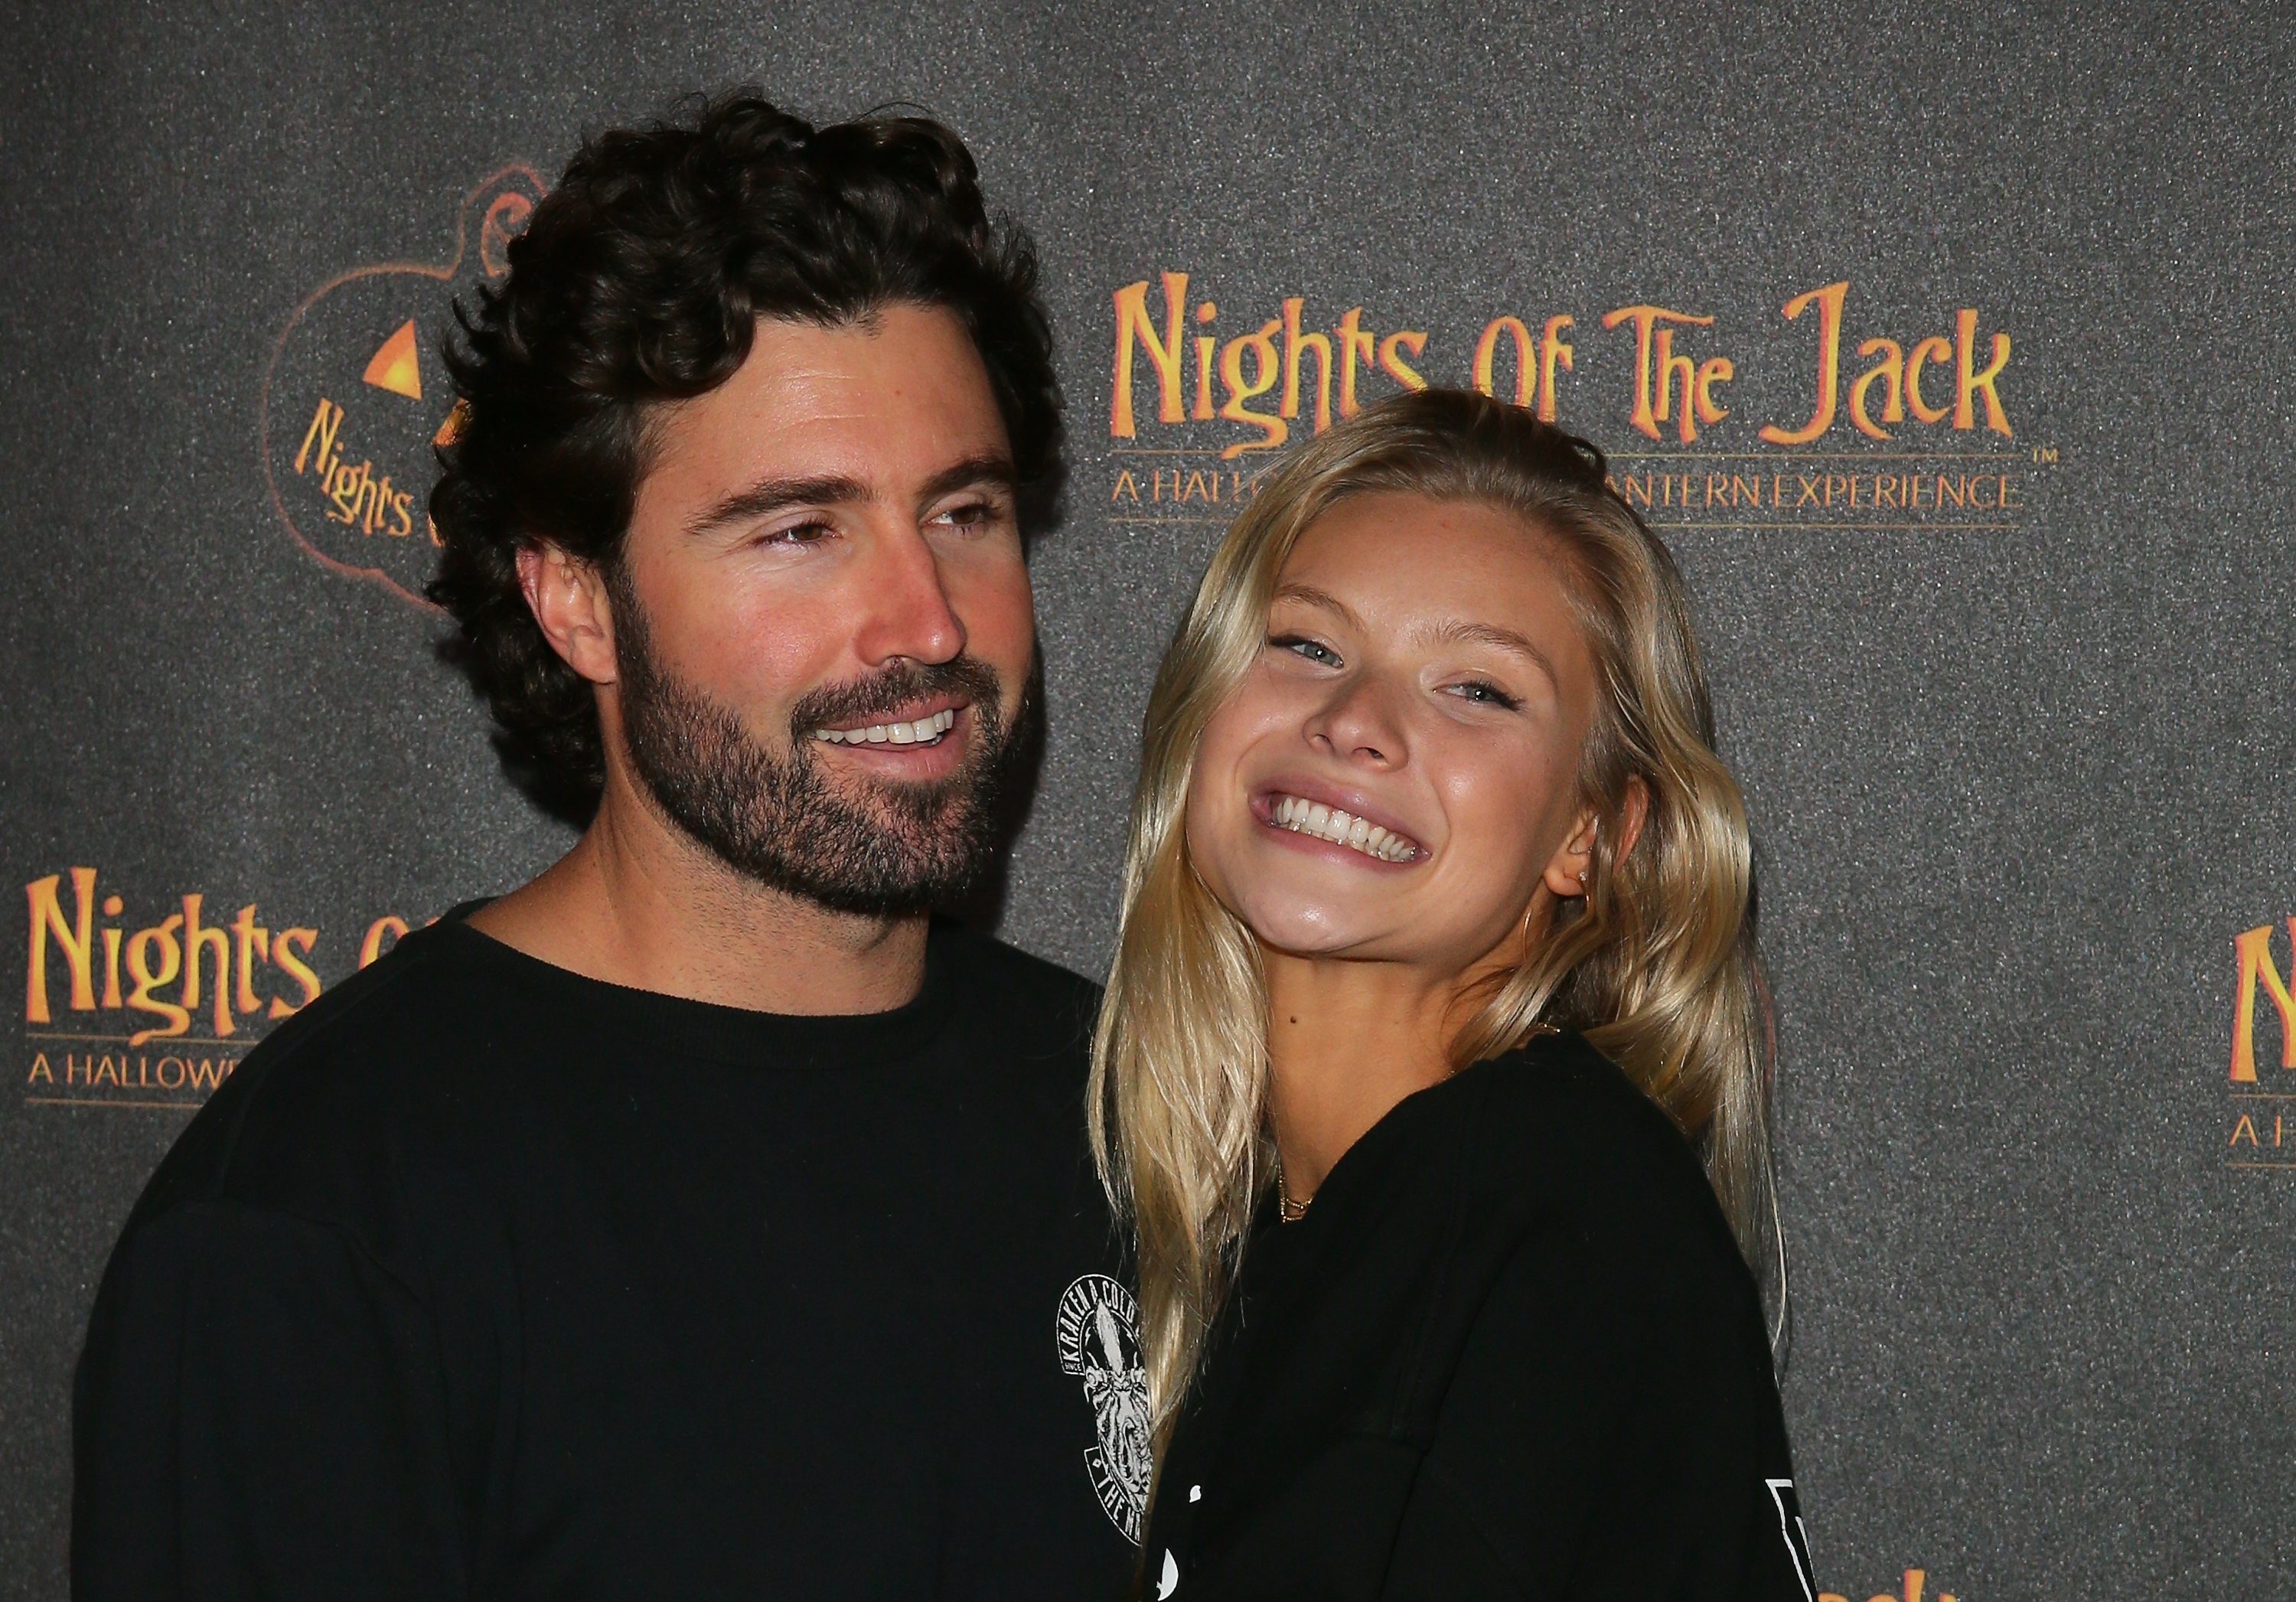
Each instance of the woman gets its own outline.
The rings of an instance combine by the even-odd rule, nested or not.
[[[1144,1551],[1145,1590],[1158,1598],[1810,1598],[1760,1292],[1747,1264],[1771,1253],[1765,1072],[1753,969],[1748,835],[1737,789],[1713,752],[1710,711],[1678,578],[1665,550],[1607,486],[1598,450],[1479,394],[1429,390],[1393,400],[1312,440],[1272,477],[1220,546],[1155,683],[1129,839],[1121,936],[1095,1043],[1094,1137],[1104,1179],[1136,1231],[1158,1470]]]

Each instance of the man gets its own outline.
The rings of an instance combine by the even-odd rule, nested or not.
[[[675,126],[591,140],[511,249],[509,278],[467,311],[453,365],[466,418],[431,505],[446,548],[435,588],[515,767],[594,815],[570,854],[522,889],[421,932],[266,1039],[192,1123],[136,1208],[104,1279],[77,1380],[74,1576],[81,1598],[1090,1598],[1124,1584],[1146,1488],[1137,1329],[1081,1140],[1090,986],[987,939],[929,927],[928,908],[962,894],[994,856],[999,802],[1037,716],[1023,509],[1057,472],[1057,393],[1028,242],[989,226],[968,153],[947,130],[914,119],[815,127],[741,96]]]

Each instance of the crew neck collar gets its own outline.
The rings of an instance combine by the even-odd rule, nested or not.
[[[1313,1201],[1300,1219],[1283,1220],[1274,1185],[1267,1186],[1255,1205],[1250,1230],[1254,1251],[1265,1251],[1268,1244],[1304,1242],[1320,1238],[1324,1229],[1315,1227],[1319,1210],[1325,1219],[1349,1207],[1354,1193],[1377,1178],[1395,1146],[1407,1145],[1420,1127],[1456,1098],[1472,1095],[1494,1076],[1520,1066],[1540,1042],[1576,1038],[1576,1031],[1538,1035],[1509,1051],[1470,1064],[1401,1097],[1341,1155],[1318,1186]],[[1337,1202],[1337,1206],[1324,1207],[1326,1199]]]
[[[866,1014],[795,1015],[755,1010],[673,996],[588,977],[529,955],[469,925],[468,916],[488,903],[479,900],[457,906],[430,926],[402,940],[402,947],[430,946],[445,959],[479,967],[524,991],[582,1031],[605,1031],[644,1048],[783,1069],[831,1070],[907,1056],[927,1046],[947,1023],[956,997],[945,946],[951,934],[937,927],[929,933],[923,980],[916,995],[899,1007]]]

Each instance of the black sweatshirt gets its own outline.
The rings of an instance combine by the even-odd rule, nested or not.
[[[1301,1221],[1279,1224],[1265,1206],[1160,1475],[1144,1555],[1144,1596],[1185,1601],[1370,1598],[1603,1598],[1606,1602],[1810,1602],[1812,1587],[1759,1294],[1693,1152],[1669,1119],[1580,1037],[1568,1033],[1469,1069],[1400,1103],[1335,1164]]]
[[[1095,993],[1076,977],[979,937],[936,931],[921,996],[898,1011],[860,1017],[775,1017],[580,979],[449,921],[416,934],[265,1040],[193,1121],[136,1207],[103,1281],[77,1377],[73,1590],[85,1602],[247,1598],[442,1602],[448,1598],[1111,1598],[1136,1560],[1125,1531],[1146,1490],[1137,1350],[1108,1218],[1082,1143],[1085,1043]]]

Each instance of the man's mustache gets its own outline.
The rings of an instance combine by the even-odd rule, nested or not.
[[[823,727],[846,727],[884,717],[922,698],[943,694],[955,695],[974,704],[985,727],[994,730],[999,719],[1001,688],[995,671],[978,659],[962,654],[943,663],[921,663],[905,659],[871,677],[810,690],[793,702],[791,714],[792,739],[800,744]]]

